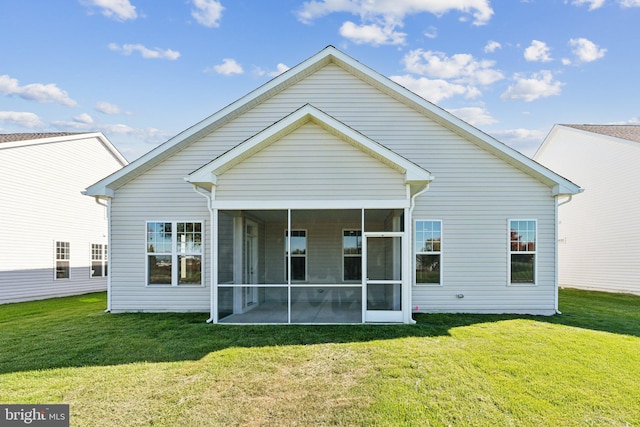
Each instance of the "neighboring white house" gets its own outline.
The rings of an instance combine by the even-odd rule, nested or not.
[[[411,312],[555,313],[557,308],[556,257],[556,207],[560,196],[578,193],[579,187],[381,75],[331,46],[315,55],[87,189],[87,193],[110,203],[111,239],[109,309],[113,312],[144,311],[208,311],[213,323],[315,323],[411,322]]]
[[[107,239],[108,224],[106,208],[81,194],[88,185],[128,164],[102,133],[20,133],[22,134],[0,134],[0,304],[105,290],[107,286]]]
[[[535,155],[537,161],[580,183],[585,189],[584,193],[574,198],[570,203],[559,208],[559,285],[568,287],[640,294],[640,192],[638,185],[640,178],[640,126],[622,125],[555,125]]]

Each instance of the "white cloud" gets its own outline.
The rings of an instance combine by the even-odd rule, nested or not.
[[[449,109],[448,111],[468,123],[474,126],[482,125],[486,125],[498,123],[498,120],[491,116],[488,111],[483,108],[477,107],[463,107],[465,108],[453,109]]]
[[[605,0],[573,0],[571,4],[580,6],[584,4],[589,5],[589,11],[594,10],[599,8],[602,7],[605,2]]]
[[[253,73],[258,76],[262,76],[266,75],[270,77],[275,77],[285,72],[291,68],[282,63],[278,63],[276,67],[276,70],[272,71],[266,71],[259,67],[255,67]]]
[[[501,49],[502,47],[502,45],[498,42],[491,40],[485,45],[484,50],[485,53],[492,53],[496,51],[497,49]]]
[[[93,124],[94,122],[93,118],[88,114],[87,113],[83,113],[73,118],[73,120],[79,123],[88,124]]]
[[[134,128],[128,125],[120,123],[113,124],[105,123],[95,123],[91,118],[91,121],[82,120],[82,115],[75,117],[70,121],[56,121],[52,122],[53,126],[62,131],[100,131],[108,135],[118,135],[131,137],[140,139],[149,144],[157,144],[165,141],[174,134],[154,128]]]
[[[76,106],[77,102],[70,98],[66,91],[60,89],[54,84],[46,84],[36,83],[20,86],[19,81],[7,75],[0,75],[0,94],[9,96],[14,95],[27,100],[31,100],[43,103],[55,102],[70,107]]]
[[[372,22],[379,20],[391,24],[400,25],[407,15],[422,13],[429,13],[439,16],[451,11],[456,11],[473,16],[475,25],[483,25],[488,23],[494,13],[487,0],[459,0],[455,1],[439,0],[312,0],[304,3],[302,7],[297,13],[298,19],[304,23],[309,23],[318,18],[337,12],[344,12],[359,16],[363,21]]]
[[[109,103],[110,102],[101,101],[96,104],[95,109],[100,112],[104,114],[112,115],[123,114],[131,114],[122,110],[119,106]]]
[[[150,49],[140,44],[124,44],[120,46],[115,43],[109,43],[108,48],[113,51],[118,51],[125,55],[130,56],[134,52],[139,52],[144,59],[159,59],[176,60],[181,56],[180,52],[169,49],[164,50],[157,48]]]
[[[603,57],[608,49],[599,48],[596,44],[589,40],[585,38],[578,38],[576,39],[570,39],[569,45],[574,48],[573,52],[578,58],[579,62],[592,62]]]
[[[214,72],[218,74],[227,75],[227,76],[235,74],[243,74],[244,72],[243,67],[234,60],[236,59],[224,58],[222,64],[216,65],[210,68],[205,69],[205,72]]]
[[[207,27],[219,27],[222,14],[224,8],[220,2],[216,0],[192,0],[195,9],[193,9],[191,13],[198,23]]]
[[[589,5],[589,11],[597,9],[601,7],[605,4],[606,0],[573,0],[570,4],[579,6],[584,5]],[[640,0],[618,0],[619,5],[624,8],[636,7],[640,7]]]
[[[394,31],[395,26],[391,25],[381,26],[377,24],[365,25],[358,25],[350,21],[346,21],[339,30],[340,35],[350,40],[356,44],[370,44],[374,46],[385,45],[399,45],[405,43],[406,33],[403,33]]]
[[[496,61],[484,60],[477,61],[471,54],[458,54],[448,57],[443,52],[425,51],[418,49],[409,52],[403,59],[406,70],[412,73],[443,79],[453,79],[455,83],[488,85],[505,78],[501,71],[492,69]]]
[[[620,121],[612,122],[609,124],[616,125],[640,125],[640,117],[634,117],[632,118],[624,121]]]
[[[516,83],[508,88],[506,92],[503,93],[500,98],[504,100],[522,100],[529,102],[544,97],[554,96],[560,94],[563,82],[553,81],[553,76],[551,72],[547,70],[543,70],[538,73],[534,73],[529,78],[521,74],[517,74],[514,76]]]
[[[135,20],[138,16],[135,6],[131,5],[130,0],[83,0],[81,3],[88,7],[94,6],[100,8],[103,15],[111,19],[122,22],[128,20]]]
[[[530,129],[518,128],[516,129],[502,130],[490,132],[497,139],[525,155],[532,157],[544,139],[548,131]]]
[[[43,127],[44,125],[40,119],[36,114],[29,112],[1,111],[0,112],[0,121],[7,123],[18,125],[18,126],[28,128],[34,128]]]
[[[442,79],[430,79],[423,77],[417,78],[407,75],[401,76],[391,76],[390,79],[410,90],[431,102],[436,104],[445,99],[458,95],[462,95],[468,98],[475,98],[481,94],[479,90],[472,86],[467,86],[448,82]]]
[[[437,38],[438,32],[436,27],[431,26],[422,34],[426,37],[430,39],[434,39]]]
[[[530,46],[525,49],[524,53],[524,57],[527,61],[532,62],[548,62],[552,60],[549,54],[549,48],[546,43],[538,40],[533,40]]]

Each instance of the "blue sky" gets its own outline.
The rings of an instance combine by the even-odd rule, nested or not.
[[[527,155],[531,156],[555,123],[640,124],[640,24],[640,0],[317,0],[313,1],[267,0],[3,0],[0,4],[0,133],[77,131],[102,131],[130,161],[136,158],[331,44],[349,55]]]

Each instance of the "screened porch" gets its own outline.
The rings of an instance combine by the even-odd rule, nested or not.
[[[404,252],[405,209],[326,209],[320,210],[284,209],[280,210],[218,210],[217,215],[217,282],[214,288],[213,302],[216,313],[214,321],[221,323],[305,323],[328,324],[361,323],[367,321],[402,321],[403,299]]]

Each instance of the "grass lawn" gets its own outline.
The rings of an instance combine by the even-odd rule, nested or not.
[[[640,426],[640,297],[561,289],[560,308],[563,314],[551,317],[476,315],[417,315],[418,325],[296,326],[229,326],[204,324],[207,314],[103,314],[105,293],[0,306],[0,403],[70,403],[71,426],[98,426],[314,425],[519,426]]]

